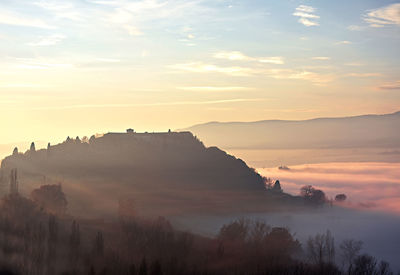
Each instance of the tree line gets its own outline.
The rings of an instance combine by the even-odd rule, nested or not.
[[[393,274],[390,270],[389,264],[383,261],[379,262],[372,256],[362,253],[362,243],[354,240],[345,240],[337,247],[330,231],[309,238],[306,243],[301,243],[288,228],[272,227],[264,222],[239,219],[223,226],[215,237],[206,237],[174,229],[167,219],[160,217],[156,219],[145,219],[137,217],[134,211],[129,211],[133,204],[128,201],[121,201],[119,214],[111,221],[77,219],[64,213],[48,211],[40,202],[24,197],[19,194],[10,194],[1,199],[0,212],[0,266],[4,274],[123,274],[131,275],[222,274],[355,274],[372,275],[379,274],[386,275]],[[59,188],[42,187],[38,190],[55,190],[59,193]],[[59,195],[64,206],[66,197]]]

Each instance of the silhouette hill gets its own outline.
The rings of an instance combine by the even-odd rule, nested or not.
[[[140,215],[161,216],[176,215],[190,213],[264,211],[297,202],[299,200],[284,193],[274,194],[266,191],[263,178],[241,160],[234,157],[215,147],[206,148],[198,139],[189,132],[149,133],[109,133],[97,138],[93,136],[86,143],[78,139],[68,139],[63,143],[40,150],[29,150],[23,154],[19,152],[3,159],[1,171],[4,179],[12,168],[18,168],[19,185],[22,192],[29,194],[36,188],[43,184],[61,184],[68,198],[68,211],[73,214],[85,217],[104,216],[115,214],[119,201],[128,199],[134,201],[135,212]]]

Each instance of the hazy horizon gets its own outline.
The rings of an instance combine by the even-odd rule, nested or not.
[[[256,275],[275,274],[390,275],[399,274],[400,234],[400,0],[281,0],[0,0],[0,274],[16,274],[214,275],[241,274]]]
[[[351,2],[283,1],[180,1],[145,0],[137,1],[119,0],[111,1],[10,1],[0,3],[0,45],[1,75],[0,116],[12,119],[2,121],[3,128],[12,130],[0,132],[0,144],[25,140],[27,132],[32,140],[45,140],[52,136],[57,141],[72,133],[83,135],[91,133],[113,131],[130,127],[142,131],[178,129],[210,121],[256,121],[268,119],[305,119],[317,117],[336,117],[375,113],[381,114],[400,111],[398,53],[400,39],[398,33],[400,4],[395,1],[356,0]],[[64,127],[52,127],[61,123]]]

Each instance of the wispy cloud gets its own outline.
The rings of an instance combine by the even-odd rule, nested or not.
[[[352,42],[347,40],[342,40],[344,41],[339,41],[334,44],[338,45],[347,45],[352,44]]]
[[[98,62],[111,63],[118,63],[122,61],[120,59],[108,58],[95,58],[94,60]]]
[[[297,7],[296,10],[297,12],[312,13],[315,11],[315,8],[311,7],[312,6],[301,5]]]
[[[166,102],[144,103],[127,103],[105,104],[78,104],[74,105],[54,106],[47,106],[31,108],[31,110],[57,110],[76,109],[80,109],[103,108],[115,108],[136,107],[140,107],[163,106],[188,105],[207,105],[218,104],[231,103],[250,102],[265,101],[268,99],[262,98],[234,98],[230,99],[211,100],[205,101],[188,101]]]
[[[41,85],[30,83],[9,83],[5,84],[0,84],[0,87],[3,88],[36,88],[41,87]]]
[[[207,110],[214,111],[231,111],[235,109],[231,107],[230,107],[208,107]]]
[[[215,92],[228,91],[240,91],[254,89],[249,87],[244,87],[226,86],[223,87],[219,86],[199,86],[195,87],[179,87],[178,89],[182,90],[191,91],[211,91]]]
[[[214,56],[215,58],[233,60],[251,60],[254,58],[249,57],[238,51],[232,51],[228,52],[218,52],[214,54]]]
[[[139,36],[145,34],[135,26],[129,25],[123,25],[122,28],[127,31],[128,34],[132,36]]]
[[[323,60],[324,61],[329,60],[332,58],[325,56],[315,56],[317,57],[312,57],[313,60]]]
[[[363,63],[355,62],[351,62],[343,64],[346,66],[350,66],[357,67],[364,66],[364,64]]]
[[[299,17],[299,18],[298,22],[308,27],[311,26],[317,26],[320,24],[316,21],[321,17],[315,14],[316,9],[310,6],[302,5],[301,5],[297,7],[295,12],[293,14],[294,16]]]
[[[77,7],[72,4],[72,0],[71,2],[59,1],[36,1],[38,2],[33,2],[33,6],[34,5],[51,12],[54,16],[55,18],[60,19],[67,19],[73,21],[82,21],[87,17],[84,12],[81,11],[81,7]]]
[[[283,57],[276,56],[278,57],[266,57],[258,59],[259,62],[264,63],[275,64],[279,65],[284,64],[284,60]]]
[[[74,67],[74,65],[69,63],[60,63],[50,62],[46,60],[37,59],[25,58],[17,58],[16,60],[17,64],[14,65],[15,68],[22,69],[43,70],[47,69],[62,68],[70,68]]]
[[[348,30],[353,31],[362,31],[365,27],[357,25],[349,25],[347,28]]]
[[[0,9],[0,24],[29,27],[37,28],[50,29],[55,29],[55,27],[38,18],[32,18],[28,16],[5,10]]]
[[[67,37],[65,35],[57,34],[53,34],[55,35],[45,36],[47,37],[42,37],[37,41],[28,43],[28,45],[33,46],[50,46],[55,45],[59,43]]]
[[[172,65],[168,66],[168,68],[179,71],[182,71],[198,73],[221,73],[234,76],[248,76],[254,74],[258,72],[256,69],[245,67],[236,66],[228,67],[219,66],[214,64],[209,64],[201,62],[191,62],[189,63],[185,63]]]
[[[150,0],[132,1],[117,0],[113,1],[90,1],[90,3],[102,6],[106,6],[107,10],[102,10],[103,17],[103,21],[111,24],[124,30],[134,36],[141,35],[145,32],[141,28],[141,26],[149,25],[150,22],[153,23],[157,20],[164,20],[173,18],[175,20],[182,18],[186,18],[197,15],[210,9],[200,4],[201,1],[168,1]],[[186,39],[191,39],[195,36],[191,33],[187,33]]]
[[[283,57],[279,56],[265,57],[254,57],[248,56],[238,51],[221,51],[223,52],[218,52],[214,54],[214,58],[223,59],[234,61],[256,61],[262,63],[276,64],[279,65],[284,64],[284,60]]]
[[[184,43],[188,46],[195,46],[194,40],[197,38],[192,27],[186,26],[182,28],[181,27],[180,34],[183,37],[178,40]]]
[[[277,108],[279,109],[273,109],[269,108],[264,110],[265,112],[278,113],[311,113],[320,111],[320,109],[310,109],[306,108],[288,109],[283,109]]]
[[[383,75],[379,73],[350,73],[345,76],[354,77],[362,78],[365,77],[377,77]]]
[[[312,82],[314,85],[323,86],[330,82],[335,78],[333,75],[329,74],[322,74],[310,71],[305,70],[283,69],[272,69],[267,71],[267,75],[274,78],[279,79],[293,79],[304,80]]]
[[[400,80],[398,81],[393,82],[389,83],[386,83],[380,86],[379,85],[379,89],[386,90],[400,90]]]
[[[330,74],[322,74],[315,72],[306,70],[294,69],[271,69],[264,66],[251,67],[235,66],[222,66],[200,62],[191,62],[189,63],[177,64],[168,66],[168,68],[178,71],[196,73],[221,73],[233,76],[265,76],[277,79],[296,79],[308,81],[316,85],[325,85],[333,80],[334,76]],[[249,57],[239,52],[226,52],[220,53],[213,57],[224,58],[230,60],[256,60],[260,62],[261,61],[256,58]]]
[[[377,27],[375,28],[383,27],[386,25],[400,25],[400,3],[396,3],[381,8],[370,11],[364,16],[364,21],[365,21],[372,27]]]

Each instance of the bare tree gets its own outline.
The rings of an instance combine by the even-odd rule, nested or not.
[[[313,237],[309,237],[306,244],[307,253],[310,260],[311,261],[316,264],[321,265],[325,263],[329,263],[333,264],[335,260],[335,250],[334,239],[330,231],[328,229],[325,234],[318,234]]]
[[[376,271],[377,262],[375,258],[374,257],[367,254],[365,254],[358,256],[354,261],[354,267],[351,272],[351,273],[348,274],[363,275],[375,275],[377,270]]]
[[[249,229],[249,221],[248,221],[244,219],[239,219],[227,225],[224,225],[220,230],[219,235],[219,239],[224,240],[234,241],[238,241],[242,242],[245,241],[248,235]]]
[[[353,268],[353,263],[356,258],[359,254],[359,253],[362,248],[362,241],[358,241],[351,239],[346,239],[345,241],[344,239],[340,245],[341,254],[343,267],[349,274],[352,272]]]
[[[379,275],[391,275],[393,274],[391,270],[390,271],[389,263],[385,261],[381,261],[378,267],[378,271],[377,269]]]
[[[267,177],[263,177],[264,184],[266,189],[268,190],[272,189],[273,185],[273,180],[272,182],[271,178]]]
[[[253,223],[253,225],[250,230],[249,235],[249,241],[252,242],[257,243],[261,243],[267,236],[270,232],[271,231],[271,227],[264,222],[260,221],[257,221]]]
[[[99,256],[102,256],[104,252],[104,240],[102,232],[98,231],[100,232],[97,232],[94,243],[94,253]]]

